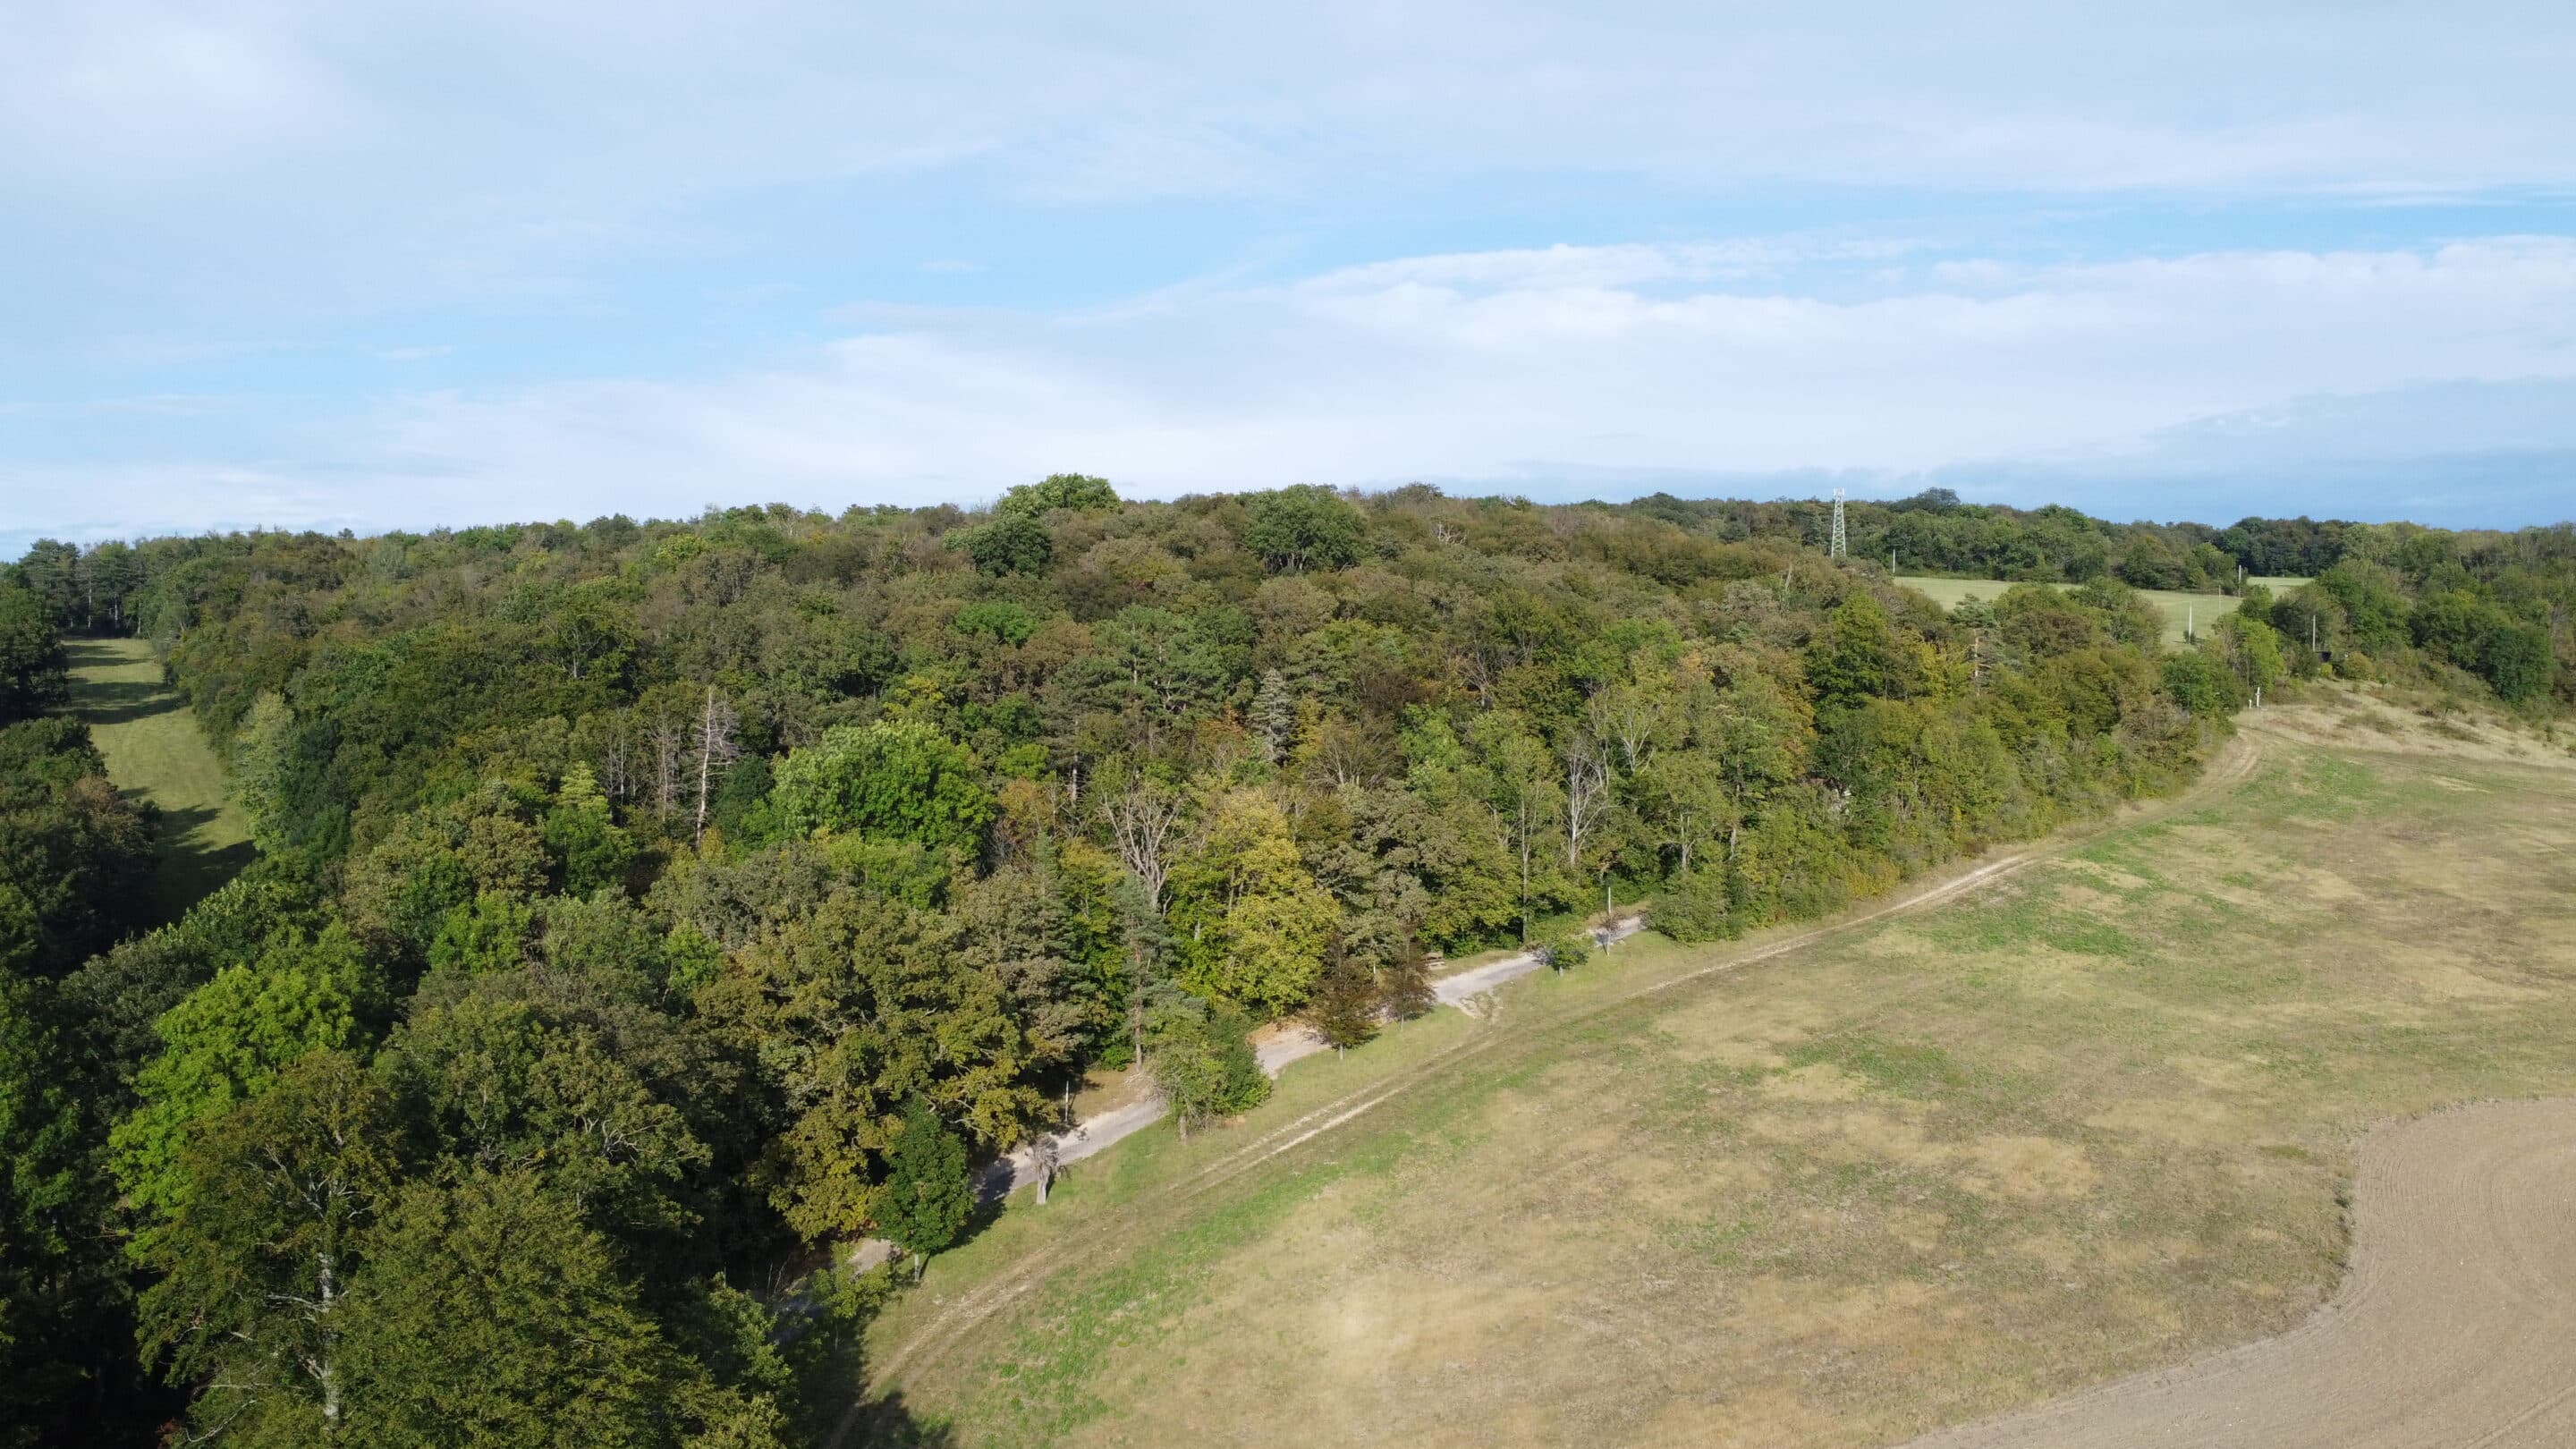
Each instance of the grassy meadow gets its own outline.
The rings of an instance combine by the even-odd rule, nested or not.
[[[72,711],[90,725],[94,742],[107,760],[110,779],[127,795],[147,799],[161,807],[160,861],[154,884],[153,920],[171,919],[244,866],[250,858],[247,827],[237,805],[227,797],[222,768],[182,699],[166,686],[148,641],[130,638],[67,639],[72,665]]]
[[[880,1386],[962,1444],[1877,1445],[2294,1324],[2332,1289],[2347,1239],[2342,1198],[2365,1124],[2467,1098],[2576,1091],[2576,772],[2565,749],[2528,736],[2426,723],[2350,693],[2258,716],[2194,795],[2010,858],[1977,888],[1921,910],[1703,948],[1642,937],[1573,973],[1515,985],[1483,1021],[1444,1011],[1346,1056],[1299,1064],[1249,1119],[1183,1144],[1159,1129],[1079,1167],[1044,1210],[1023,1196],[876,1323],[867,1350]]]
[[[2182,644],[2195,619],[2200,627],[2235,609],[2239,601],[2230,595],[2141,589],[2138,594],[2157,609],[2165,621],[2165,641],[2169,646]],[[1929,596],[1947,612],[1971,595],[1991,601],[2011,586],[2010,582],[1925,576],[1898,576],[1894,582]],[[2248,580],[2280,593],[2309,582],[2303,578],[2265,577]]]

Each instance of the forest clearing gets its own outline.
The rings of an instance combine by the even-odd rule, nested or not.
[[[121,790],[155,805],[162,811],[153,884],[155,920],[171,919],[240,869],[251,857],[248,829],[238,805],[228,797],[221,765],[183,697],[164,683],[150,640],[109,637],[70,641],[72,711],[89,726],[92,741],[107,760],[110,780]]]
[[[1297,1066],[1237,1133],[1185,1146],[1154,1134],[1085,1166],[1042,1212],[1017,1205],[882,1319],[869,1347],[910,1412],[973,1443],[1256,1442],[1295,1422],[1323,1441],[1363,1443],[1883,1444],[2293,1328],[2337,1290],[2349,1240],[2342,1204],[2367,1127],[2457,1102],[2576,1089],[2562,1045],[2575,1025],[2575,780],[2564,751],[2524,735],[2427,722],[2346,690],[2322,704],[2246,715],[2239,781],[2223,759],[2194,796],[2057,845],[1933,908],[1828,931],[1739,971],[1704,964],[1764,949],[1633,943],[1586,973],[1519,984],[1482,1023],[1441,1013],[1354,1054]]]
[[[2239,606],[2239,598],[2222,593],[2151,589],[2137,589],[2137,597],[2154,608],[2164,624],[2163,641],[2167,647],[2183,646],[2194,632],[2210,627]],[[1953,610],[1964,600],[1973,596],[1990,604],[2014,584],[2004,580],[1898,575],[1893,582],[1928,596],[1945,611]],[[2310,582],[2303,577],[2251,577],[2245,582],[2283,595]]]

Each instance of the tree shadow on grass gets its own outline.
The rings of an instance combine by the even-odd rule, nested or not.
[[[75,685],[71,702],[78,718],[93,726],[119,725],[149,719],[185,708],[182,699],[157,684],[115,681],[84,681]]]
[[[211,807],[164,810],[159,819],[159,856],[150,887],[152,925],[176,920],[192,905],[227,882],[254,861],[255,849],[247,839],[216,846],[205,841],[206,829],[219,813]]]
[[[125,668],[136,662],[97,641],[65,640],[66,658],[74,673],[71,703],[75,713],[93,725],[114,725],[152,717],[185,707],[183,700],[156,677],[136,680],[111,680],[83,677],[82,671]]]
[[[919,1420],[911,1413],[898,1389],[860,1407],[852,1418],[850,1431],[843,1441],[845,1449],[952,1449],[958,1442],[954,1430],[946,1424]]]

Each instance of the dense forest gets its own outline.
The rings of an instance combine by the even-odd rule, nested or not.
[[[1426,956],[1528,941],[1576,960],[1587,915],[1642,901],[1662,932],[1702,940],[1826,912],[1937,863],[2185,782],[2233,713],[2287,676],[2397,680],[2538,715],[2571,702],[2576,529],[2497,534],[2251,518],[2225,530],[1964,505],[1945,493],[1850,506],[1852,560],[1826,558],[1821,504],[1674,500],[1566,506],[1308,489],[1129,503],[1097,478],[1060,474],[980,509],[718,510],[692,521],[555,523],[364,537],[261,533],[32,550],[0,584],[0,1442],[765,1445],[810,1441],[848,1395],[855,1330],[905,1273],[842,1268],[836,1246],[887,1237],[913,1267],[972,1228],[975,1165],[1055,1126],[1067,1086],[1097,1068],[1149,1070],[1185,1126],[1242,1111],[1265,1090],[1246,1033],[1297,1016],[1344,1044],[1425,1008]],[[66,699],[65,635],[142,634],[226,760],[259,853],[250,868],[171,922],[136,917],[155,815],[120,796]],[[2178,651],[2132,586],[2231,591],[2241,603]],[[1949,614],[1891,580],[1894,568],[2015,581]],[[2315,580],[2278,595],[2241,580],[2286,573]]]

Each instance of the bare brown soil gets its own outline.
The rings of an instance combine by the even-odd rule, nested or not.
[[[2117,1382],[2022,1413],[1917,1439],[1910,1449],[2131,1449],[2178,1445],[2209,1449],[2407,1449],[2425,1445],[2556,1446],[2576,1444],[2576,1143],[2576,1100],[2562,1098],[2471,1106],[2380,1129],[2364,1145],[2356,1193],[2356,1230],[2350,1275],[2332,1302],[2290,1333]]]

